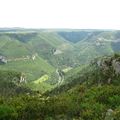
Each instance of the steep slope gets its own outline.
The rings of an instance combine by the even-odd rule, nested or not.
[[[77,55],[76,59],[77,59],[81,62],[79,63],[84,63],[88,62],[87,63],[94,58],[99,56],[106,55],[110,55],[114,53],[114,52],[118,52],[119,50],[119,45],[120,37],[119,39],[120,35],[119,37],[119,31],[105,31],[103,30],[99,31],[95,30],[91,31],[90,30],[86,31],[83,31],[80,33],[85,32],[86,32],[86,36],[81,39],[78,39],[78,42],[75,42],[75,46],[74,53],[76,57]],[[79,35],[78,36],[79,38]]]
[[[63,84],[62,85],[57,87],[50,92],[53,94],[58,94],[62,92],[64,92],[78,85],[83,83],[89,86],[93,86],[96,85],[100,86],[106,84],[110,84],[119,85],[120,83],[120,56],[119,54],[115,54],[112,56],[106,56],[97,58],[93,60],[92,60],[90,64],[82,67],[81,65],[80,67],[70,70],[72,71],[69,71],[67,76]]]
[[[69,76],[69,72],[65,74],[64,70],[71,69],[75,70],[76,73],[78,68],[82,69],[81,68],[77,66],[81,66],[83,67],[87,65],[94,58],[105,55],[110,55],[115,53],[113,52],[118,52],[119,50],[120,32],[115,30],[109,30],[111,31],[105,30],[49,30],[21,29],[7,29],[9,30],[4,30],[0,32],[0,64],[1,62],[0,69],[7,70],[12,70],[21,71],[25,73],[26,74],[26,78],[28,81],[35,80],[35,81],[39,79],[45,75],[49,75],[49,79],[45,81],[43,81],[43,88],[44,90],[44,85],[49,86],[47,87],[52,88],[51,84],[52,85],[58,85],[59,81],[59,77],[56,72],[56,70],[58,70],[64,73],[65,75],[64,74],[65,79]],[[63,81],[63,84],[67,82],[71,82],[68,79],[67,81]],[[39,89],[42,83],[37,85]],[[7,64],[2,64],[6,63],[6,59],[7,60]],[[31,86],[34,82],[33,83],[29,85]]]
[[[8,97],[9,96],[13,96],[21,94],[32,93],[32,91],[28,88],[24,86],[25,81],[24,80],[22,84],[21,80],[21,76],[22,76],[21,72],[18,72],[10,70],[11,71],[7,70],[0,70],[0,96]]]
[[[4,96],[0,100],[1,101],[0,106],[0,117],[1,119],[10,118],[13,120],[20,119],[26,120],[39,119],[46,120],[50,119],[55,120],[74,120],[72,119],[79,120],[119,120],[120,118],[120,55],[116,54],[112,56],[105,56],[101,58],[98,58],[92,61],[90,65],[85,68],[79,73],[79,77],[77,77],[76,82],[73,86],[69,83],[66,88],[61,87],[63,88],[58,89],[57,88],[58,92],[50,93],[46,96],[41,96],[41,94],[27,95],[17,96],[11,97],[6,99]],[[79,81],[84,80],[81,82]]]
[[[80,63],[86,63],[90,62],[93,58],[104,55],[109,55],[114,53],[115,52],[119,52],[120,35],[120,31],[114,30],[80,30],[76,31],[73,30],[69,31],[62,31],[57,33],[67,40],[73,43],[74,43],[74,50],[72,52],[76,58]]]
[[[53,91],[48,93],[53,96],[49,99],[49,103],[54,101],[55,111],[56,111],[54,115],[55,116],[50,116],[54,119],[68,119],[72,120],[73,118],[82,120],[80,119],[87,120],[85,119],[94,120],[100,120],[117,119],[119,120],[120,116],[120,107],[119,109],[120,103],[119,101],[120,99],[120,55],[116,54],[112,56],[107,56],[93,60],[90,65],[83,69],[83,71],[80,71],[79,75],[80,76],[73,79],[74,82],[64,85],[59,88],[54,89]]]
[[[14,61],[14,60],[9,62],[6,64],[0,65],[0,69],[5,70],[14,70],[25,73],[26,74],[26,78],[29,82],[29,80],[34,80],[40,77],[41,75],[46,74],[50,75],[53,71],[54,73],[54,67],[53,67],[50,65],[44,60],[38,56],[37,56],[35,60],[31,59],[27,59],[27,60],[22,59]]]
[[[36,80],[45,75],[46,73],[49,77],[49,79],[47,80],[53,80],[58,79],[54,77],[56,73],[55,72],[55,67],[58,67],[64,65],[64,60],[61,59],[67,54],[63,54],[65,50],[66,51],[70,48],[72,48],[72,45],[64,39],[57,34],[57,33],[41,31],[33,31],[25,30],[27,31],[17,32],[19,31],[13,32],[5,32],[5,31],[0,33],[0,56],[2,60],[4,57],[7,62],[5,62],[5,64],[0,64],[0,69],[5,70],[13,70],[17,71],[22,72],[26,75],[26,79],[28,82],[32,80]],[[48,83],[43,81],[43,83],[35,85],[33,84],[35,83],[31,83],[30,82],[29,87],[36,88],[38,88],[38,90],[42,89],[44,91],[43,89],[47,89],[52,87],[49,81]],[[56,52],[59,51],[60,51],[60,53]]]

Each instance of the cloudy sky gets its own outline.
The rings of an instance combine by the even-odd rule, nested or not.
[[[120,0],[0,0],[0,27],[16,27],[37,28],[73,28],[88,29],[92,28],[93,29],[120,29]]]

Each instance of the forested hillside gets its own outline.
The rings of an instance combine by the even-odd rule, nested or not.
[[[24,73],[26,77],[25,78],[27,82],[27,86],[33,89],[34,90],[41,90],[41,92],[52,89],[53,88],[59,85],[64,84],[70,81],[71,80],[67,80],[67,77],[71,74],[76,72],[80,69],[87,65],[92,60],[95,58],[105,55],[111,55],[119,51],[120,36],[120,32],[116,30],[109,30],[111,31],[103,30],[82,30],[58,29],[54,30],[50,29],[26,29],[14,28],[12,29],[6,29],[0,30],[0,69],[3,70],[11,70]],[[44,76],[48,76],[46,77],[44,79]],[[38,81],[40,82],[35,82]]]
[[[106,56],[99,58],[93,60],[89,65],[84,68],[83,67],[83,71],[76,75],[75,74],[73,80],[71,77],[71,82],[62,86],[51,91],[47,92],[43,95],[38,92],[34,93],[26,91],[24,94],[20,94],[16,96],[15,94],[11,97],[1,95],[0,104],[0,119],[3,120],[31,120],[35,119],[46,120],[50,119],[51,120],[74,120],[114,120],[112,119],[119,120],[120,118],[120,55],[116,54],[112,56]],[[14,72],[1,72],[1,73],[4,77],[3,81],[5,81],[5,77],[7,79],[13,78],[13,76],[19,76],[19,74]],[[7,77],[4,76],[4,74],[7,74]]]
[[[120,30],[95,30],[61,29],[33,29],[11,28],[7,29],[0,29],[0,120],[67,120],[120,120],[120,54]]]

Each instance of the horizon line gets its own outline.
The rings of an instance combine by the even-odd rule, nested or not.
[[[113,28],[68,28],[64,27],[66,28],[62,27],[64,28],[58,27],[47,27],[49,28],[45,27],[0,27],[0,29],[37,29],[35,30],[39,29],[37,30],[41,29],[52,30],[59,29],[57,30],[65,29],[78,30],[120,30],[120,29],[115,28],[117,29]]]

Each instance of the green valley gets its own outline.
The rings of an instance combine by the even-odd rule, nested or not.
[[[8,29],[0,29],[0,120],[120,120],[120,30],[111,30],[69,29],[26,29],[20,28],[16,29],[10,28]]]

